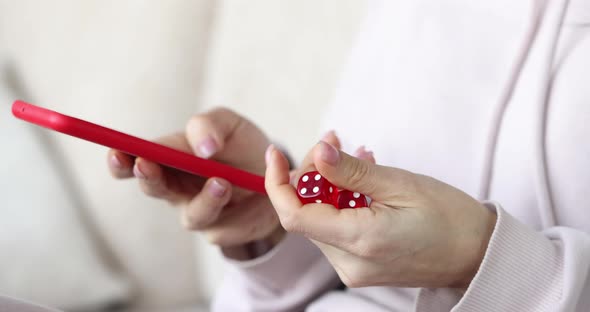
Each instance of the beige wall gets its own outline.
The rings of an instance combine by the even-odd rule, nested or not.
[[[313,0],[293,1],[260,0],[256,1],[64,1],[0,1],[0,74],[23,87],[16,90],[19,97],[149,139],[184,127],[185,120],[195,112],[219,105],[228,106],[248,116],[287,148],[299,159],[318,138],[317,127],[324,107],[329,101],[347,51],[351,45],[364,9],[364,1]],[[74,175],[78,191],[83,199],[83,209],[89,216],[106,247],[101,253],[105,262],[121,269],[132,281],[133,292],[145,306],[166,307],[185,304],[209,297],[221,280],[222,266],[218,253],[198,237],[185,232],[178,223],[176,212],[165,204],[142,196],[134,183],[114,181],[109,177],[104,164],[105,148],[58,135],[51,135],[51,143],[58,147]],[[6,115],[8,105],[0,105],[3,109]]]

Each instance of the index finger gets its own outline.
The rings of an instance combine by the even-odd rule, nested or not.
[[[120,179],[130,178],[134,176],[133,171],[134,162],[134,157],[117,150],[111,149],[107,153],[108,167],[110,172],[113,177]]]
[[[130,155],[114,149],[110,149],[107,154],[108,166],[112,176],[119,179],[130,178],[134,176],[133,171],[133,167],[135,163],[135,156]],[[154,142],[188,153],[192,153],[191,148],[183,133],[176,133],[171,135],[165,136],[155,140]]]

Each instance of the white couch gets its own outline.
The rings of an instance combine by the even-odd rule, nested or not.
[[[316,140],[323,107],[328,102],[364,11],[364,1],[313,0],[199,1],[65,1],[0,1],[0,136],[5,163],[0,168],[4,180],[0,185],[0,294],[15,296],[73,311],[102,311],[113,305],[126,305],[130,311],[193,311],[207,303],[222,278],[223,266],[218,252],[199,237],[182,229],[174,209],[161,202],[143,196],[133,181],[115,181],[108,174],[105,163],[106,148],[28,126],[9,117],[9,103],[16,97],[147,138],[183,129],[185,121],[194,113],[219,105],[228,106],[248,116],[285,146],[299,159]]]

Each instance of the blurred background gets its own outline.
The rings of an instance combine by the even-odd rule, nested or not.
[[[298,160],[318,140],[321,115],[331,96],[362,19],[366,0],[257,0],[247,1],[177,0],[155,1],[103,0],[65,1],[0,0],[0,140],[2,153],[0,167],[0,294],[22,298],[68,311],[207,311],[207,304],[223,277],[223,262],[216,248],[208,245],[198,234],[186,232],[180,225],[177,212],[166,204],[143,196],[134,181],[114,181],[106,169],[106,148],[40,129],[11,117],[10,104],[17,98],[101,124],[148,139],[182,129],[191,115],[222,104],[247,116],[280,143]]]

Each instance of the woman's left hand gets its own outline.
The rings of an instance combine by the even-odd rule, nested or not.
[[[340,151],[330,144],[320,141],[308,154],[309,163],[305,171],[316,169],[328,180],[340,188],[362,193],[370,197],[372,201],[369,208],[345,209],[339,210],[328,204],[301,204],[294,187],[290,183],[288,159],[272,145],[267,152],[266,189],[286,231],[299,233],[312,240],[322,251],[333,266],[344,283],[350,287],[376,286],[419,287],[449,287],[466,288],[479,268],[496,221],[496,215],[476,200],[458,189],[432,178],[395,168],[376,165],[370,161],[358,159]]]

